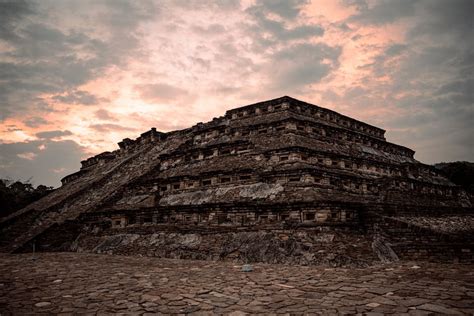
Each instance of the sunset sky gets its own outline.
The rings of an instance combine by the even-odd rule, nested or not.
[[[116,143],[125,137],[134,138],[152,127],[165,131],[180,129],[223,115],[227,109],[286,95],[331,109],[387,130],[387,140],[416,150],[415,158],[425,163],[474,159],[474,39],[473,24],[474,0],[401,0],[379,1],[350,0],[288,1],[283,0],[231,1],[176,0],[172,1],[0,1],[0,176],[58,186],[62,177],[79,169],[80,160],[103,151],[117,149]]]

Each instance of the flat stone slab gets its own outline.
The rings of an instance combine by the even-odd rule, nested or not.
[[[242,315],[259,313],[270,314],[282,313],[297,314],[351,314],[382,315],[391,314],[424,315],[436,314],[469,315],[474,314],[474,265],[448,264],[438,264],[419,262],[401,262],[356,269],[261,264],[252,264],[253,272],[242,272],[242,263],[184,260],[74,253],[39,253],[33,261],[31,254],[6,255],[0,253],[0,313],[8,315],[69,313],[76,314],[185,314],[208,315],[219,314]],[[421,268],[413,269],[414,264]]]

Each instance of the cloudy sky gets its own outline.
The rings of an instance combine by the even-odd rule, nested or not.
[[[202,0],[144,1],[65,1],[0,1],[0,176],[58,186],[60,178],[79,169],[80,160],[103,151],[117,149],[116,143],[126,137],[135,138],[152,127],[165,131],[180,129],[224,114],[227,109],[285,95],[289,95],[342,113],[386,129],[388,140],[414,149],[418,160],[427,163],[461,160],[474,160],[474,39],[473,24],[474,0],[395,0],[381,1],[347,0],[278,0],[206,1]]]

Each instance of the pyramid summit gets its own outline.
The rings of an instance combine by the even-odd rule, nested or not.
[[[441,260],[472,260],[473,211],[469,194],[451,182],[432,166],[414,160],[414,150],[386,141],[385,130],[324,108],[286,96],[233,109],[207,123],[199,123],[186,129],[164,133],[153,128],[134,140],[126,138],[120,142],[117,150],[100,154],[83,161],[80,170],[62,179],[62,186],[51,194],[2,220],[0,226],[2,231],[1,250],[10,252],[28,251],[34,242],[38,250],[49,251],[65,250],[105,252],[199,259],[224,258],[250,261],[312,263],[340,260],[359,262],[378,259],[426,257]]]

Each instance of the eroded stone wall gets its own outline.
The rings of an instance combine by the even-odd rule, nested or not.
[[[129,255],[139,255],[169,258],[211,260],[229,260],[240,263],[259,262],[310,265],[323,264],[331,266],[368,266],[378,261],[371,248],[371,241],[363,234],[347,231],[339,231],[309,230],[305,231],[283,230],[262,230],[223,232],[189,233],[170,230],[148,234],[135,230],[111,235],[107,234],[84,234],[78,239],[75,250],[82,252],[87,252]]]

